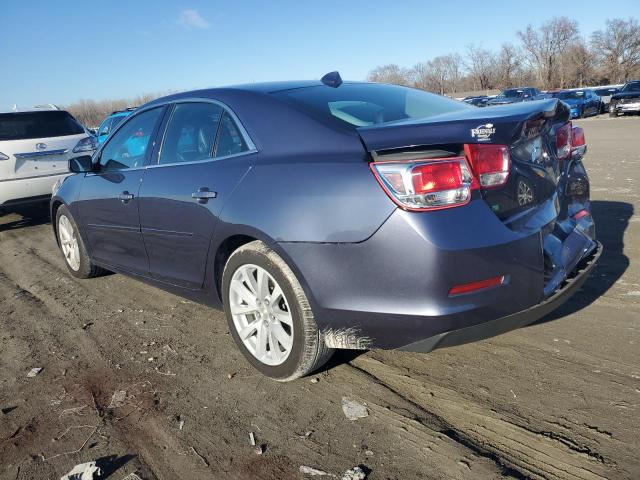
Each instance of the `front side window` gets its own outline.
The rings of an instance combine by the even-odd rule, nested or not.
[[[143,166],[146,152],[149,147],[154,130],[163,110],[162,108],[155,108],[137,115],[132,118],[108,140],[100,155],[100,171],[104,172],[122,170],[132,168],[138,168]]]
[[[175,106],[163,141],[159,164],[169,164],[209,160],[213,158],[217,131],[223,111],[221,106],[211,103],[180,103]]]

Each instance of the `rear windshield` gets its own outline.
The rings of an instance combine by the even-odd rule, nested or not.
[[[518,98],[522,96],[523,96],[524,92],[523,90],[515,89],[507,89],[509,90],[505,90],[498,95],[498,97],[503,98]]]
[[[6,113],[0,115],[0,141],[7,140],[32,139],[65,136],[85,133],[83,128],[68,112],[62,111],[43,111],[40,112]]]
[[[560,92],[557,96],[557,98],[564,99],[583,99],[585,95],[585,91],[568,91],[564,92]]]
[[[613,88],[606,88],[604,89],[599,89],[595,90],[595,93],[599,96],[606,96],[613,95],[615,92],[616,94],[617,89]]]
[[[411,118],[425,118],[452,111],[473,108],[466,104],[420,90],[400,86],[381,84],[364,84],[343,84],[336,88],[324,86],[309,87],[272,92],[275,96],[301,109],[306,113],[330,123],[348,127],[354,129],[358,127],[367,126]]]

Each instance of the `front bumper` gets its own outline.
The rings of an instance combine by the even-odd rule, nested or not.
[[[556,291],[553,295],[542,302],[525,310],[500,318],[468,327],[439,334],[410,344],[400,348],[397,350],[426,353],[435,349],[453,346],[489,338],[533,323],[558,308],[570,298],[584,283],[600,257],[603,249],[602,245],[598,241],[596,250],[579,264],[574,275],[566,280],[564,286]]]
[[[616,111],[621,113],[634,112],[640,112],[640,100],[639,102],[618,104],[616,106]]]

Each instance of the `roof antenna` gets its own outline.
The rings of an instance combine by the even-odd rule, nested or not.
[[[321,78],[321,82],[326,85],[330,87],[336,88],[340,86],[343,82],[340,75],[338,71],[334,71],[329,73],[328,73]]]

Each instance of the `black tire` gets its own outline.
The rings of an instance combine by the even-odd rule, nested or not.
[[[617,112],[614,110],[610,110],[609,112],[609,116],[614,118],[618,116]]]
[[[92,263],[86,249],[86,247],[75,221],[68,209],[65,205],[61,205],[56,212],[55,225],[56,239],[59,246],[66,266],[71,275],[77,278],[85,279],[97,277],[103,274],[104,270]],[[60,236],[60,220],[63,216],[67,218],[73,228],[77,242],[79,254],[79,268],[76,270],[72,267],[62,251]]]
[[[230,331],[238,347],[250,363],[263,374],[278,381],[291,381],[309,374],[319,368],[329,360],[334,350],[327,347],[315,321],[313,313],[302,287],[292,271],[280,256],[261,241],[254,241],[240,247],[232,253],[225,266],[222,281],[222,287],[224,308]],[[293,343],[289,355],[283,363],[273,366],[262,362],[248,350],[239,336],[230,310],[230,286],[234,273],[241,267],[248,264],[261,267],[277,282],[286,297],[293,323]]]

